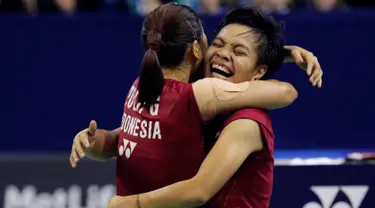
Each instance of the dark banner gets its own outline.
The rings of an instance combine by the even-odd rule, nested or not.
[[[86,14],[73,17],[55,16],[30,17],[24,16],[12,16],[2,14],[0,19],[0,128],[3,137],[0,150],[9,151],[34,151],[69,150],[74,136],[79,130],[86,127],[91,119],[97,119],[99,128],[115,128],[120,125],[124,100],[130,85],[136,77],[143,54],[139,36],[143,18],[129,15]],[[375,12],[344,12],[324,14],[318,13],[297,13],[285,16],[278,16],[277,19],[285,22],[287,42],[303,46],[312,51],[318,56],[324,71],[324,89],[312,89],[304,72],[291,64],[284,65],[276,77],[293,83],[299,92],[299,97],[293,105],[285,109],[272,112],[273,122],[276,134],[276,148],[352,148],[375,147],[373,140],[374,131],[373,124],[375,100],[375,64],[373,60],[375,44],[373,40],[375,36]],[[204,17],[205,32],[210,36],[221,17]]]
[[[0,162],[0,207],[7,208],[105,208],[107,203],[115,193],[115,167],[113,161],[105,162],[82,161],[75,170],[70,168],[67,157],[33,156],[23,158],[24,157],[1,157]],[[275,180],[271,208],[375,208],[375,182],[374,177],[375,165],[345,165],[341,166],[275,166]]]

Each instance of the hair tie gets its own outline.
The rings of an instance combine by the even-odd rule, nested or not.
[[[160,50],[159,44],[152,42],[150,43],[148,43],[148,48],[155,51],[159,52]]]
[[[157,31],[162,34],[163,34],[163,29],[160,27],[155,27],[151,30]]]

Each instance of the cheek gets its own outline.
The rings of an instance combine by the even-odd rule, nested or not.
[[[204,48],[207,50],[209,46],[208,45],[207,39],[206,41],[205,39]]]
[[[249,62],[249,61],[244,58],[241,58],[241,57],[234,60],[234,64],[236,72],[236,74],[239,73],[237,74],[241,74],[250,73],[251,71],[251,66]]]
[[[215,49],[211,47],[209,47],[206,52],[204,56],[204,61],[206,65],[209,65],[210,61],[215,53]]]
[[[212,57],[215,52],[215,49],[212,47],[208,47],[206,51],[205,57],[205,61],[209,61]]]
[[[239,57],[235,62],[235,75],[234,77],[236,82],[250,81],[253,75],[253,70],[252,70],[254,67],[248,59],[247,57],[245,58]]]
[[[208,48],[204,57],[204,67],[203,67],[205,71],[205,76],[208,76],[210,72],[210,61],[212,57],[215,52],[211,47],[208,47]]]

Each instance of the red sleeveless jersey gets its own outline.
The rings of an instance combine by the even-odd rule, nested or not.
[[[238,119],[250,119],[256,121],[259,125],[263,137],[264,149],[260,151],[252,153],[244,162],[240,168],[224,186],[205,207],[220,208],[269,208],[270,199],[272,192],[273,179],[274,153],[274,135],[272,127],[271,119],[266,111],[259,109],[245,108],[247,109],[238,110],[227,118],[221,128],[221,130],[230,123]],[[216,134],[219,135],[220,131]]]
[[[152,105],[149,109],[142,108],[138,102],[138,78],[133,84],[127,96],[124,108],[121,127],[121,131],[118,143],[117,167],[116,174],[117,195],[125,195],[136,194],[151,191],[193,177],[197,172],[204,157],[204,138],[201,133],[203,122],[193,93],[192,84],[166,79],[163,91],[156,104]]]

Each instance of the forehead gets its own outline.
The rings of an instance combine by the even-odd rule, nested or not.
[[[254,42],[254,39],[252,33],[252,29],[249,27],[244,25],[238,24],[230,24],[222,28],[216,37],[224,40],[227,42],[231,42],[235,41],[250,45]]]

